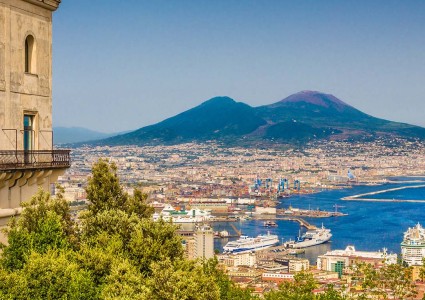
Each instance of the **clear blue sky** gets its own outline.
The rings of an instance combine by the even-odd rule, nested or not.
[[[79,126],[105,132],[115,132],[132,129],[155,123],[197,105],[214,96],[225,95],[254,106],[273,103],[301,90],[316,90],[332,94],[360,110],[378,117],[425,126],[425,0],[310,1],[188,0],[127,0],[123,1],[101,0],[62,0],[60,7],[54,14],[53,27],[53,100],[54,126]]]

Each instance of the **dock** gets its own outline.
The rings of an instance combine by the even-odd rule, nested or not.
[[[299,217],[288,216],[270,215],[263,215],[261,216],[256,216],[255,219],[260,220],[280,220],[295,221],[299,223],[302,226],[309,230],[313,230],[318,228],[316,226],[311,224],[305,220]]]
[[[348,214],[336,211],[313,210],[305,210],[301,209],[293,210],[278,209],[276,213],[277,215],[284,216],[301,217],[322,218],[334,217],[347,216]],[[289,211],[290,213],[287,212]]]
[[[318,228],[316,226],[311,224],[305,220],[300,218],[287,218],[289,219],[285,219],[288,220],[295,221],[299,223],[302,226],[308,229],[309,230],[313,230]]]
[[[241,231],[237,229],[235,225],[231,223],[230,225],[234,231],[235,231],[238,236],[241,236]]]

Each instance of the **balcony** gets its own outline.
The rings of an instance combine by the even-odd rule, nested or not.
[[[39,150],[35,151],[13,150],[0,150],[0,171],[20,170],[39,169],[59,169],[66,168],[70,167],[70,150]]]

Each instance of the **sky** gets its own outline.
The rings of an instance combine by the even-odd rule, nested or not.
[[[391,120],[425,126],[425,0],[400,1],[384,0],[305,1],[197,0],[127,0],[123,1],[103,0],[63,0],[53,17],[53,126],[76,126],[109,133],[135,129],[155,123],[191,108],[215,96],[227,96],[253,106],[271,104],[301,90],[314,90],[331,94],[370,115]]]

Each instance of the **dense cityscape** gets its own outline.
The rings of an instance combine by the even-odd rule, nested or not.
[[[310,300],[425,299],[425,215],[425,129],[423,121],[423,54],[424,2],[344,1],[268,1],[266,6],[258,1],[132,1],[128,6],[118,1],[0,0],[0,299],[151,300]],[[348,104],[330,92],[351,100]]]
[[[227,148],[213,142],[205,144],[188,144],[169,146],[151,146],[81,147],[72,150],[73,166],[58,180],[65,189],[65,196],[77,210],[85,206],[86,196],[85,189],[92,165],[100,159],[106,159],[117,166],[117,173],[125,190],[132,194],[135,187],[149,194],[148,201],[155,208],[154,221],[162,218],[179,226],[186,258],[192,259],[217,257],[220,265],[228,276],[242,288],[251,290],[253,294],[262,295],[277,288],[283,282],[293,281],[298,272],[308,271],[319,284],[314,292],[320,295],[330,283],[338,290],[360,295],[364,290],[358,287],[359,282],[351,280],[354,267],[362,263],[370,264],[377,270],[386,265],[396,264],[400,256],[408,265],[413,266],[412,281],[417,283],[414,289],[419,300],[423,295],[424,287],[421,281],[421,258],[425,256],[425,246],[417,253],[409,247],[410,243],[424,243],[424,229],[419,225],[409,229],[404,238],[405,245],[399,256],[384,249],[373,251],[363,251],[352,244],[345,249],[336,249],[324,252],[312,259],[296,257],[304,250],[284,243],[275,243],[266,249],[238,252],[226,251],[222,252],[214,248],[214,239],[241,238],[240,233],[233,225],[234,232],[216,230],[216,222],[232,222],[249,218],[264,220],[264,227],[278,226],[273,220],[279,219],[295,220],[312,232],[321,229],[304,221],[304,217],[326,218],[331,217],[344,217],[343,213],[335,211],[311,211],[289,207],[284,210],[275,208],[279,201],[300,194],[314,194],[326,190],[346,188],[355,185],[377,185],[391,181],[391,177],[422,176],[425,165],[425,146],[423,142],[396,140],[391,141],[380,140],[366,143],[341,142],[316,143],[301,149],[271,149]]]
[[[355,177],[354,182],[366,184],[382,183],[392,176],[407,176],[422,175],[425,164],[425,144],[421,141],[391,141],[380,140],[373,142],[364,143],[346,142],[322,142],[310,145],[302,149],[290,149],[286,150],[249,148],[227,148],[213,142],[206,144],[185,144],[170,146],[148,146],[144,147],[124,146],[83,147],[72,149],[72,165],[61,181],[64,186],[69,200],[84,199],[84,185],[94,162],[101,158],[105,158],[117,165],[119,177],[126,187],[142,187],[147,191],[160,191],[168,198],[182,197],[189,193],[196,198],[221,197],[246,197],[252,195],[254,191],[250,188],[258,177],[262,180],[271,179],[270,189],[257,190],[257,194],[265,193],[272,195],[276,193],[279,179],[287,179],[292,185],[297,179],[300,183],[300,189],[295,192],[309,193],[324,189],[338,188],[347,184],[349,170]]]

